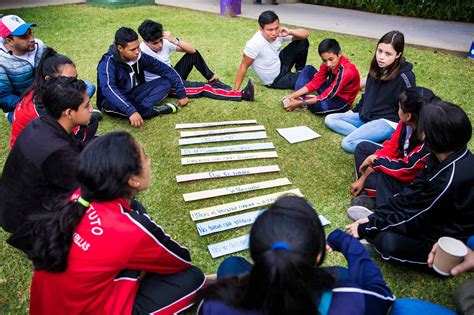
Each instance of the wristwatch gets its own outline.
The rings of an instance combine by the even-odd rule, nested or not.
[[[180,41],[180,39],[178,37],[175,37],[175,43],[173,44],[178,45]]]
[[[304,98],[302,101],[301,108],[303,109],[307,109],[308,108],[308,104],[306,100]]]

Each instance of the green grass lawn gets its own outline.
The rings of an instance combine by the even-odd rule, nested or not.
[[[130,131],[152,158],[154,182],[149,190],[139,197],[154,218],[170,235],[190,249],[195,264],[206,273],[214,273],[222,259],[211,259],[206,245],[248,233],[248,227],[207,236],[200,237],[189,215],[190,210],[253,197],[298,187],[314,205],[317,210],[332,222],[325,232],[344,227],[349,222],[345,212],[350,202],[348,188],[353,178],[353,156],[345,153],[339,147],[341,137],[325,128],[322,119],[304,111],[284,112],[279,99],[289,91],[269,90],[258,83],[255,102],[228,102],[205,99],[193,100],[176,114],[160,117],[147,121],[142,129],[133,129],[126,120],[104,117],[98,130],[100,134],[119,129]],[[34,29],[35,36],[59,52],[72,58],[77,66],[80,78],[96,82],[96,66],[101,56],[112,42],[115,30],[122,26],[136,28],[146,18],[161,22],[165,28],[198,48],[210,66],[224,82],[232,85],[245,43],[257,29],[257,21],[240,18],[227,18],[213,14],[156,6],[115,9],[109,9],[79,5],[61,6],[4,11],[3,14],[17,14],[27,21],[35,21],[39,26]],[[176,123],[232,120],[255,119],[266,127],[270,142],[274,142],[279,159],[180,166],[179,132],[174,129]],[[474,62],[439,52],[407,47],[406,58],[413,63],[418,85],[429,87],[442,98],[462,106],[473,120]],[[416,297],[452,307],[452,292],[467,276],[444,279],[403,266],[388,263],[376,258],[390,287],[398,297]],[[2,231],[0,235],[0,313],[28,313],[29,286],[33,268],[25,257],[4,242],[8,235]],[[361,74],[366,74],[377,41],[312,30],[310,38],[311,44],[308,63],[318,66],[320,62],[316,47],[323,38],[332,37],[339,41],[345,53],[358,67]],[[292,182],[291,186],[185,203],[182,197],[183,193],[274,179],[287,176]],[[215,170],[276,164],[282,169],[280,173],[267,174],[176,184],[175,175]],[[306,125],[321,134],[321,138],[312,141],[291,145],[277,134],[276,128],[297,126]],[[9,151],[10,126],[5,119],[0,119],[0,147],[2,168]],[[342,255],[333,253],[327,256],[326,265],[345,264]],[[190,80],[202,80],[194,71]],[[178,61],[176,54],[173,61]]]

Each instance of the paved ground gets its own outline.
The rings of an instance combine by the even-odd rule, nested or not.
[[[446,50],[466,55],[474,39],[474,24],[468,23],[452,22],[393,16],[382,15],[358,11],[297,3],[283,3],[277,6],[266,4],[260,6],[254,5],[252,0],[242,0],[242,17],[257,19],[262,10],[271,9],[277,13],[283,23],[295,25],[314,29],[332,31],[338,33],[347,34],[377,39],[390,30],[399,30],[404,33],[406,42],[410,44]],[[180,7],[216,13],[220,13],[219,0],[155,0],[156,4]],[[35,6],[68,3],[83,3],[85,0],[0,0],[0,9],[31,6]]]

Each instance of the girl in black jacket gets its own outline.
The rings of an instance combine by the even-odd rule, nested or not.
[[[346,136],[341,143],[342,148],[349,153],[354,153],[356,145],[364,140],[379,142],[389,139],[397,126],[398,118],[398,98],[405,89],[416,85],[412,64],[406,61],[403,56],[404,44],[404,35],[398,31],[391,31],[383,36],[378,42],[376,51],[372,60],[366,86],[365,92],[355,108],[344,113],[327,115],[325,123],[329,129]]]

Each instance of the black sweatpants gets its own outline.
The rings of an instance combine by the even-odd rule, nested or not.
[[[364,188],[370,196],[376,195],[376,208],[384,204],[393,195],[401,192],[406,185],[395,178],[382,172],[374,172],[367,177],[365,183]],[[359,167],[368,156],[374,154],[376,150],[382,148],[380,144],[368,141],[362,141],[357,145],[354,154],[356,171],[356,178],[360,177]]]
[[[409,263],[414,265],[425,266],[427,265],[427,259],[433,245],[433,242],[426,240],[392,232],[387,231],[385,232],[381,232],[373,237],[367,237],[366,240],[374,246],[376,251],[386,260],[391,260],[403,263]]]
[[[202,74],[204,78],[208,81],[214,76],[214,73],[210,70],[202,56],[197,49],[194,54],[185,53],[182,58],[178,61],[174,67],[173,67],[183,80],[186,80],[193,68],[194,67]]]
[[[178,313],[188,308],[193,304],[196,293],[205,285],[205,277],[201,270],[194,266],[190,268],[177,273],[168,275],[151,273],[146,275],[144,279],[141,280],[133,308],[133,314],[173,314]]]
[[[307,59],[309,45],[309,41],[306,39],[302,40],[296,40],[287,45],[284,49],[280,51],[279,56],[281,64],[280,73],[268,87],[278,89],[294,89],[300,71],[305,67]],[[291,72],[293,65],[297,72]]]

